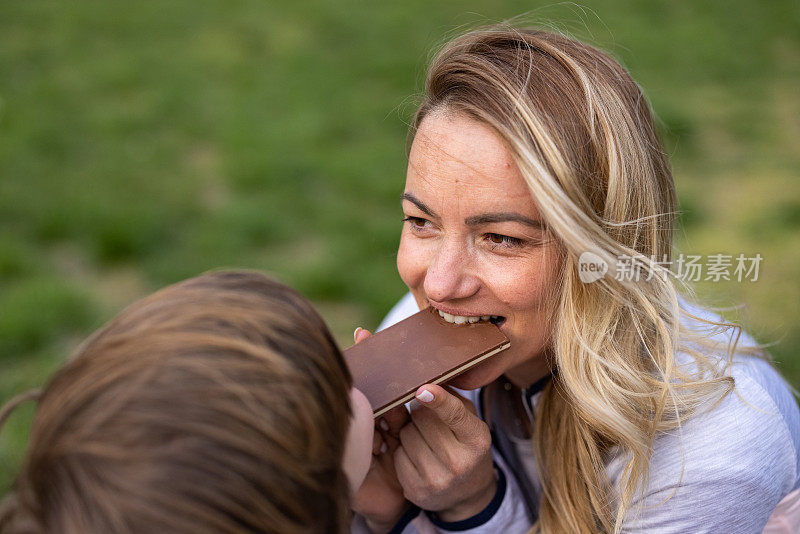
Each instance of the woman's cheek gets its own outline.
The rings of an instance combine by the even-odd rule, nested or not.
[[[400,244],[397,257],[397,266],[399,275],[406,285],[411,289],[422,285],[425,276],[424,259],[424,255],[419,246],[413,243],[413,238],[409,238],[404,231]]]
[[[483,275],[487,283],[487,288],[497,299],[501,301],[504,307],[514,319],[514,323],[527,323],[534,317],[539,320],[538,316],[546,302],[549,286],[552,282],[550,275],[537,268],[533,270],[530,265],[508,265],[502,269],[493,269]]]

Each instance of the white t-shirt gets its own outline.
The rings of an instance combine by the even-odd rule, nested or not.
[[[763,532],[769,518],[771,526],[777,523],[771,516],[781,500],[784,508],[790,507],[794,514],[779,532],[800,532],[800,481],[800,411],[787,385],[770,363],[758,358],[737,356],[729,370],[735,381],[735,390],[709,411],[691,416],[679,429],[657,436],[651,460],[649,484],[642,498],[635,502],[633,508],[641,511],[626,518],[623,531],[641,533],[713,533],[738,534]],[[486,513],[456,524],[445,524],[437,521],[435,515],[412,509],[393,532],[402,534],[457,531],[473,533],[503,532],[507,534],[525,533],[533,525],[526,513],[519,487],[514,478],[522,473],[510,473],[503,459],[493,450],[497,470],[505,471],[504,484],[499,484],[498,495]],[[524,471],[536,491],[540,491],[532,443],[528,440],[513,440]],[[418,311],[414,298],[408,293],[389,313],[379,328],[384,328]],[[612,454],[606,472],[613,483],[617,482],[627,461],[623,456]],[[704,310],[689,308],[695,315],[716,320],[720,318]],[[461,392],[479,406],[478,390]],[[724,347],[730,332],[714,334],[714,338]],[[358,517],[353,525],[353,532],[368,532]],[[743,345],[754,344],[751,338],[743,334],[738,342]],[[689,355],[678,354],[678,361],[691,366]]]

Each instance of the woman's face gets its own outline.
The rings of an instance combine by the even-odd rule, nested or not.
[[[474,389],[487,384],[504,374],[518,386],[525,387],[547,374],[550,369],[544,356],[549,332],[547,298],[556,281],[560,266],[557,244],[547,231],[528,188],[504,142],[491,128],[464,115],[435,110],[422,121],[412,144],[402,205],[406,217],[397,258],[399,274],[412,292],[420,308],[433,306],[448,320],[447,314],[466,317],[500,316],[499,327],[510,340],[511,347],[449,382],[453,386],[464,389]]]

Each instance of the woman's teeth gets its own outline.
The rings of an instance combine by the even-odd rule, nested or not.
[[[490,315],[476,316],[464,316],[448,314],[440,310],[437,310],[440,316],[448,322],[457,324],[476,323],[480,321],[486,321],[497,322],[502,318],[499,316]]]

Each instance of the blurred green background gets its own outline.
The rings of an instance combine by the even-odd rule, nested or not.
[[[461,30],[528,12],[527,20],[541,20],[610,51],[626,65],[644,89],[659,116],[661,132],[673,162],[683,212],[677,246],[683,253],[764,256],[757,282],[700,283],[697,291],[712,305],[746,304],[736,317],[762,342],[777,342],[770,351],[792,384],[800,385],[800,328],[797,321],[800,284],[800,6],[796,0],[748,1],[611,0],[561,4],[516,1],[402,2],[157,2],[0,0],[0,401],[45,381],[81,339],[133,300],[161,286],[218,267],[249,267],[268,271],[313,298],[345,347],[357,325],[373,328],[405,289],[394,268],[401,216],[399,199],[405,175],[405,132],[431,49]],[[0,493],[8,487],[25,446],[33,406],[15,412],[0,437]]]

